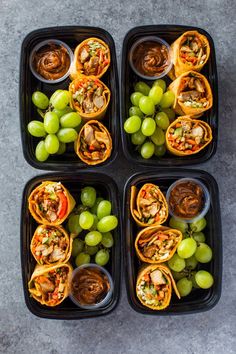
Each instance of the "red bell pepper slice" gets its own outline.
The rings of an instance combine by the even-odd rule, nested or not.
[[[67,205],[68,205],[67,199],[64,193],[60,192],[59,194],[58,192],[58,196],[60,200],[59,205],[58,212],[57,214],[60,219],[62,219],[66,213],[67,209]]]

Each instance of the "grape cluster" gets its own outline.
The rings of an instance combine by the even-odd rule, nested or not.
[[[186,296],[190,294],[193,288],[209,289],[213,284],[214,280],[212,276],[208,271],[202,270],[196,270],[198,263],[204,264],[210,262],[212,259],[212,249],[205,243],[206,239],[204,233],[202,232],[205,228],[207,224],[205,217],[193,223],[188,224],[171,217],[169,224],[170,227],[180,230],[183,234],[183,239],[180,243],[174,256],[168,261],[168,265],[172,272],[174,278],[177,282],[177,287],[181,296]]]
[[[175,114],[174,110],[170,108],[173,105],[175,97],[172,91],[166,91],[166,84],[164,80],[158,78],[150,88],[145,82],[137,82],[134,87],[135,92],[131,94],[130,98],[133,106],[129,109],[129,118],[127,118],[124,124],[124,129],[126,133],[131,134],[131,141],[137,148],[139,152],[144,159],[148,159],[155,155],[159,157],[163,156],[166,152],[165,141],[165,132],[171,121],[175,119]]]
[[[74,238],[72,248],[72,256],[74,259],[76,266],[81,266],[79,265],[90,263],[92,256],[98,265],[103,266],[108,263],[110,256],[109,249],[113,246],[114,242],[111,231],[117,227],[118,223],[117,216],[111,215],[112,207],[110,200],[105,200],[101,197],[97,197],[97,193],[95,187],[87,186],[81,190],[81,204],[75,208],[69,218],[67,228]]]
[[[72,110],[69,105],[70,96],[68,91],[64,90],[58,90],[53,93],[50,99],[43,93],[39,91],[33,92],[32,99],[33,103],[37,108],[39,113],[43,119],[43,122],[36,120],[31,121],[28,125],[28,131],[32,136],[45,139],[39,142],[36,147],[35,154],[38,161],[43,162],[47,160],[50,154],[63,154],[66,150],[66,143],[74,142],[77,138],[77,132],[80,127],[81,121],[80,115]]]

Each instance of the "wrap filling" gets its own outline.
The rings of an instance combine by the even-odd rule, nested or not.
[[[204,64],[205,61],[207,57],[207,47],[206,43],[202,42],[200,38],[198,36],[194,35],[189,35],[184,38],[184,40],[180,48],[180,57],[183,63],[186,63],[192,66],[196,66]]]
[[[198,108],[207,108],[210,102],[209,101],[207,97],[207,91],[205,85],[203,81],[200,77],[196,77],[190,74],[189,76],[183,77],[180,84],[179,93],[177,97],[177,99],[187,107]]]
[[[57,227],[46,225],[42,225],[37,228],[32,241],[32,245],[31,249],[34,256],[39,264],[49,264],[58,262],[62,262],[66,257],[66,252],[69,246],[68,243],[69,242],[67,236],[61,231],[59,227]]]
[[[101,74],[104,69],[109,63],[109,48],[107,48],[99,42],[94,39],[90,39],[92,40],[87,41],[85,45],[82,48],[79,59],[84,68],[81,69],[81,73],[87,76],[91,75],[98,76]]]

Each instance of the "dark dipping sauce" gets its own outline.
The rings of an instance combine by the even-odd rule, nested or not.
[[[132,59],[134,66],[139,73],[143,75],[152,77],[161,75],[165,71],[169,64],[169,51],[166,45],[159,43],[155,41],[145,41],[147,42],[140,43],[134,50]]]
[[[106,296],[110,288],[110,284],[108,279],[106,275],[98,269],[90,267],[88,268],[83,268],[78,271],[74,276],[72,280],[72,294],[77,301],[82,305],[94,305],[100,303]]]
[[[64,76],[68,72],[70,65],[70,57],[66,48],[61,45],[56,44],[52,43],[48,43],[50,44],[44,46],[37,51],[34,55],[33,60],[33,66],[36,71],[40,75],[45,79],[50,80],[56,80]]]
[[[197,216],[202,211],[204,204],[204,195],[202,187],[196,183],[191,181],[182,182],[178,184],[172,189],[170,193],[169,204],[172,211],[175,216],[186,219],[191,219]]]

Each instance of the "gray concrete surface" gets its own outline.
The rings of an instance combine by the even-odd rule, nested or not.
[[[235,61],[236,54],[235,47],[236,4],[234,0],[205,0],[191,1],[187,0],[157,1],[152,0],[124,1],[107,0],[101,1],[61,0],[0,0],[0,100],[1,104],[0,117],[0,175],[1,197],[0,234],[0,353],[64,353],[162,353],[203,353],[226,354],[235,353],[236,347],[235,296],[236,290],[235,271],[236,267],[235,216],[236,204],[235,200],[236,188],[235,172],[236,124],[235,96],[236,92]],[[40,27],[63,25],[87,25],[104,27],[114,36],[119,60],[123,36],[131,27],[143,24],[160,24],[162,23],[196,25],[204,28],[212,34],[215,42],[219,75],[220,112],[219,119],[220,123],[218,151],[212,160],[197,168],[203,168],[215,176],[219,184],[220,190],[223,227],[223,237],[224,261],[222,297],[217,306],[210,311],[203,314],[174,317],[150,317],[137,314],[128,305],[123,281],[121,301],[116,310],[107,317],[80,321],[59,321],[45,320],[34,317],[27,309],[24,302],[22,289],[19,244],[20,207],[22,190],[26,180],[42,172],[33,169],[25,162],[22,153],[19,128],[18,105],[19,58],[21,41],[28,32]],[[120,153],[118,164],[122,173],[117,177],[114,163],[106,171],[117,179],[121,191],[128,176],[139,170],[138,166],[124,167],[124,159]]]

